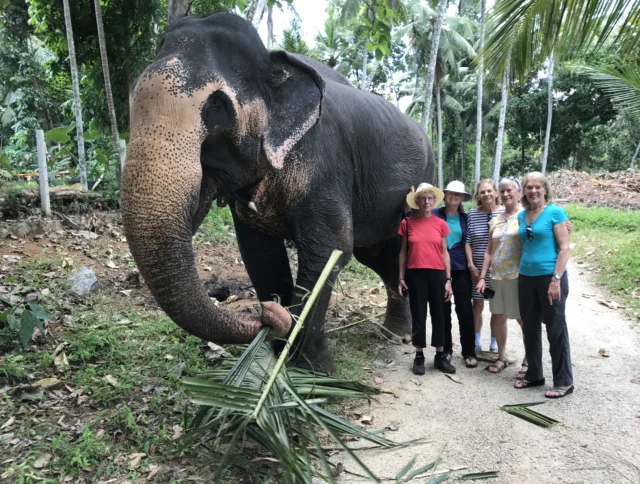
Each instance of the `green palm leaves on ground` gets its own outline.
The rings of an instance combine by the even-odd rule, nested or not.
[[[567,59],[572,55],[602,45],[618,27],[617,37],[629,51],[638,43],[639,36],[635,34],[636,22],[640,15],[640,0],[499,0],[489,16],[485,48],[480,53],[484,58],[485,66],[488,76],[497,80],[501,80],[512,47],[511,70],[522,81],[527,74],[539,68],[547,57],[553,55],[560,60]]]
[[[192,396],[192,401],[202,406],[188,425],[187,442],[200,441],[214,458],[217,469],[214,478],[217,483],[230,466],[267,477],[280,473],[279,477],[283,482],[310,483],[314,476],[333,483],[337,470],[328,460],[320,437],[348,453],[372,481],[378,482],[377,478],[359,459],[348,445],[343,442],[345,437],[367,440],[375,445],[390,448],[406,445],[410,443],[396,443],[353,424],[320,407],[329,398],[367,398],[378,390],[358,383],[284,365],[290,348],[339,256],[339,250],[334,252],[318,283],[309,297],[280,357],[276,356],[267,341],[268,329],[263,329],[238,359],[224,362],[212,371],[197,378],[186,378],[183,383]]]
[[[546,428],[558,423],[558,421],[533,410],[529,407],[542,404],[546,402],[532,402],[534,403],[529,403],[509,405],[505,405],[501,408],[508,413],[541,427]]]

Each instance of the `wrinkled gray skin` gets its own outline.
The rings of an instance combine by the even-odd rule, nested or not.
[[[386,100],[353,88],[344,77],[321,63],[302,56],[267,51],[251,24],[231,14],[216,14],[204,19],[188,17],[181,20],[164,36],[156,59],[136,81],[131,102],[131,137],[122,183],[123,218],[130,248],[138,267],[158,303],[177,324],[195,336],[221,344],[249,342],[266,325],[275,339],[287,335],[292,321],[284,306],[299,314],[303,295],[314,286],[333,248],[344,252],[330,279],[331,284],[352,255],[378,273],[389,288],[397,287],[397,232],[408,187],[433,178],[433,153],[422,129]],[[197,274],[191,239],[216,198],[230,204],[242,258],[263,307],[262,316],[231,312],[213,305],[203,288]],[[323,328],[331,290],[324,290],[308,320],[295,355],[299,364],[334,373],[335,369]],[[390,290],[386,326],[401,338],[411,332],[406,300]],[[297,247],[299,264],[295,289],[283,241],[292,240]]]

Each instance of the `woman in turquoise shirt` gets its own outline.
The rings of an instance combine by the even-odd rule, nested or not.
[[[523,190],[522,205],[525,209],[518,214],[519,229],[518,234],[523,243],[523,249],[518,280],[519,307],[522,319],[526,354],[529,366],[524,378],[514,383],[517,389],[545,385],[543,373],[542,360],[541,322],[545,322],[547,337],[549,342],[554,382],[554,387],[545,393],[546,398],[562,398],[574,391],[569,340],[565,315],[565,307],[569,289],[566,267],[570,252],[567,224],[568,217],[562,208],[552,203],[552,194],[547,180],[539,171],[527,174],[523,181]]]

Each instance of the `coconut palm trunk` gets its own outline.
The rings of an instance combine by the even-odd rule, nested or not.
[[[481,153],[482,131],[482,121],[483,115],[482,111],[483,91],[483,73],[484,67],[483,56],[480,54],[478,65],[477,109],[476,138],[476,149],[474,173],[474,182],[479,183],[481,172]],[[485,0],[481,0],[480,35],[480,43],[478,51],[481,52],[484,47],[484,36]]]
[[[553,81],[554,59],[552,54],[549,58],[548,81],[548,108],[547,125],[546,129],[544,147],[541,164],[541,172],[546,175],[548,154],[549,151],[550,137],[552,125],[553,103]]]
[[[443,153],[442,130],[442,121],[441,98],[440,88],[439,83],[436,83],[435,92],[436,90],[436,105],[437,127],[438,135],[437,133],[438,149],[438,187],[442,190],[444,186],[443,183]]]
[[[630,163],[630,167],[631,169],[635,169],[635,162],[640,151],[640,141],[637,146],[633,156]]]
[[[361,90],[366,91],[367,89],[367,56],[366,45],[368,41],[368,37],[363,43],[362,52],[362,60],[361,83]]]
[[[273,45],[273,8],[272,6],[268,8],[267,23],[267,49],[270,50],[272,45]]]
[[[249,8],[247,15],[247,20],[251,22],[255,27],[257,27],[262,17],[266,3],[266,0],[253,0]]]
[[[433,94],[433,88],[435,76],[435,72],[443,20],[448,3],[448,0],[439,0],[439,6],[436,21],[433,32],[431,50],[427,73],[425,91],[425,96],[422,119],[424,130],[428,131],[428,125],[431,113],[431,102]]]
[[[167,27],[171,26],[178,20],[188,14],[193,0],[168,0],[167,5]]]
[[[105,92],[107,100],[111,129],[112,141],[115,150],[118,150],[119,135],[110,79],[110,73],[104,33],[103,22],[101,10],[100,0],[94,0],[96,20],[98,36],[102,65],[105,87]],[[120,168],[120,164],[116,162],[116,175],[119,182],[121,177]],[[104,171],[107,172],[109,160],[107,159]]]
[[[78,162],[80,174],[80,181],[84,190],[88,189],[87,181],[86,164],[82,115],[82,111],[80,95],[78,71],[76,60],[72,26],[70,14],[69,0],[63,0],[64,15],[67,38],[72,82],[74,103],[73,102],[76,119],[77,147],[78,157]]]
[[[497,186],[500,178],[501,161],[503,146],[503,141],[505,128],[508,99],[508,83],[509,75],[508,70],[505,70],[502,85],[502,92],[500,112],[496,147],[496,151],[494,159],[494,169],[493,178]]]

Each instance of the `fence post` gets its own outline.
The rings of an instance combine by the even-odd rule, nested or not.
[[[119,145],[120,165],[121,173],[123,173],[125,162],[126,155],[127,151],[126,141],[123,139],[119,139]]]
[[[47,161],[47,150],[44,135],[44,131],[38,129],[36,132],[37,152],[38,156],[40,193],[42,214],[47,217],[51,217],[51,212],[49,192],[48,182]]]

